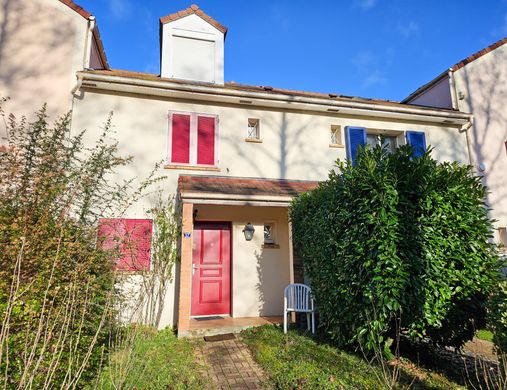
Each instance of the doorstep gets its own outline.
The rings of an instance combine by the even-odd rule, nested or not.
[[[231,333],[238,333],[246,329],[253,327],[271,324],[279,324],[283,323],[283,316],[242,317],[216,317],[216,316],[209,319],[203,318],[198,319],[194,318],[190,318],[189,330],[182,333],[178,331],[178,337],[200,337],[217,335]]]

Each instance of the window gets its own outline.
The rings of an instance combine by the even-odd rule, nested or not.
[[[97,233],[98,243],[102,249],[112,251],[116,254],[115,265],[115,270],[126,271],[146,271],[150,269],[150,260],[152,229],[152,221],[145,219],[100,219]]]
[[[275,225],[273,222],[269,222],[264,224],[264,243],[267,244],[275,244],[276,240],[275,239]]]
[[[330,132],[330,146],[333,147],[338,147],[342,146],[341,126],[337,125],[331,125]]]
[[[169,137],[168,160],[168,164],[183,165],[216,166],[218,162],[217,144],[218,136],[218,120],[217,116],[204,114],[171,112],[169,115]]]
[[[379,145],[387,148],[390,153],[394,152],[397,146],[397,137],[391,135],[371,134],[367,133],[366,141],[367,145],[369,145],[373,148]]]
[[[249,118],[248,121],[247,132],[247,136],[246,140],[249,141],[256,142],[260,141],[260,120],[255,118]]]

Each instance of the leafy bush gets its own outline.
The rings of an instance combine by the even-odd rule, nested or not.
[[[122,341],[111,355],[108,365],[101,373],[98,384],[100,389],[198,389],[205,388],[206,382],[194,351],[196,342],[186,339],[177,339],[172,330],[168,329],[157,332],[154,328],[146,327],[131,327],[123,330]]]
[[[331,171],[328,179],[317,188],[295,199],[290,207],[290,217],[293,223],[293,239],[297,250],[304,260],[305,272],[310,278],[320,314],[320,325],[340,345],[359,343],[361,347],[371,351],[385,348],[402,330],[414,338],[428,337],[436,343],[458,347],[473,336],[475,330],[483,325],[486,299],[496,278],[498,264],[495,249],[490,242],[491,226],[483,203],[486,191],[479,178],[473,176],[469,167],[453,163],[437,163],[428,152],[420,158],[412,158],[412,149],[409,145],[398,148],[392,155],[380,147],[360,149],[357,165],[338,161],[338,172]]]
[[[499,355],[505,356],[507,353],[507,280],[503,280],[498,285],[491,298],[489,310],[488,323],[493,330],[493,341]]]
[[[110,255],[96,248],[96,226],[98,217],[119,214],[134,198],[129,194],[130,182],[114,185],[111,180],[116,170],[131,160],[117,156],[117,144],[109,140],[110,120],[107,121],[102,134],[95,144],[87,148],[83,143],[83,133],[70,137],[70,114],[63,117],[52,126],[48,124],[44,107],[32,124],[23,119],[19,123],[11,116],[7,123],[7,138],[0,148],[0,314],[0,382],[21,388],[71,387],[94,378],[108,344],[108,333],[114,284]]]

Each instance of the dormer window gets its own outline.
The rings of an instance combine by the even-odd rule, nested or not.
[[[161,77],[217,84],[224,85],[224,43],[226,28],[206,14],[195,4],[185,10],[161,18]]]

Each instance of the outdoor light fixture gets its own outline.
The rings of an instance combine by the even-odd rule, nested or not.
[[[246,241],[251,241],[253,237],[253,235],[255,231],[254,227],[249,221],[245,226],[243,230],[243,232],[245,236]]]

